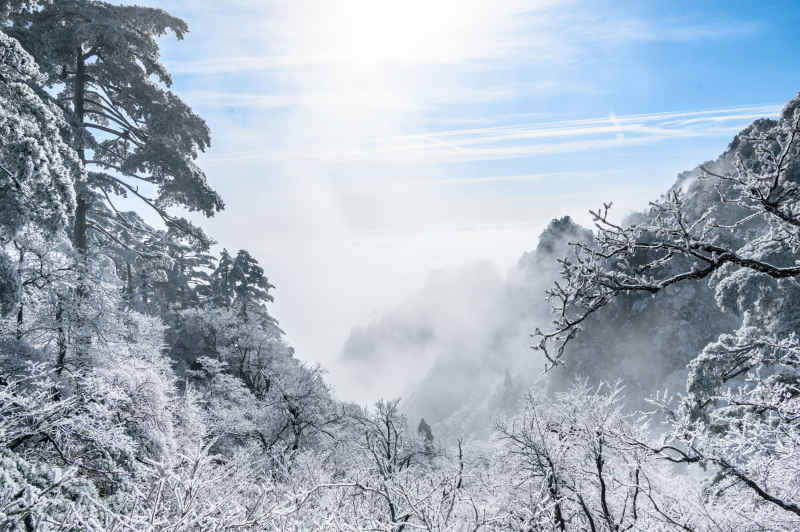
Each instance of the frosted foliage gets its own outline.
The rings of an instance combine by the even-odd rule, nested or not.
[[[609,204],[593,213],[598,227],[592,245],[579,244],[562,263],[562,280],[548,292],[556,312],[555,331],[537,332],[540,348],[550,365],[559,365],[573,354],[571,348],[581,329],[580,343],[590,343],[597,323],[637,293],[652,294],[649,305],[675,304],[681,289],[705,281],[717,306],[736,320],[729,329],[721,331],[688,363],[686,393],[673,398],[662,394],[654,400],[671,424],[661,445],[651,448],[671,462],[702,465],[707,473],[706,495],[716,508],[727,509],[728,519],[741,518],[735,529],[777,530],[796,529],[800,515],[797,424],[798,362],[797,314],[800,238],[800,190],[797,186],[800,155],[800,99],[788,104],[779,121],[759,120],[735,138],[728,152],[717,162],[700,167],[698,178],[684,193],[678,185],[663,199],[652,203],[650,211],[627,225],[616,225],[608,219]],[[691,320],[684,325],[687,330],[707,327],[705,323]],[[689,297],[679,304],[686,309],[702,304]]]
[[[384,371],[380,378],[411,378],[418,392],[407,401],[381,399],[369,408],[338,401],[322,368],[301,362],[270,312],[272,287],[262,266],[247,250],[211,256],[207,238],[166,211],[176,205],[211,215],[223,206],[194,161],[210,141],[207,125],[167,89],[172,80],[160,61],[157,38],[169,31],[182,38],[187,25],[164,11],[88,0],[28,1],[0,2],[4,33],[0,32],[0,530],[339,531],[775,531],[800,530],[800,307],[800,99],[789,103],[779,121],[760,120],[738,135],[722,158],[687,173],[647,211],[616,225],[605,207],[595,212],[596,231],[581,229],[567,217],[553,221],[506,279],[480,265],[455,278],[433,277],[424,294],[351,337],[345,359],[366,368],[360,379],[378,381],[377,371],[417,349],[412,376]],[[526,353],[529,327],[553,318],[536,301],[556,277],[548,295],[556,310],[554,326],[534,335],[551,374],[536,381],[537,360]],[[152,228],[139,213],[115,211],[113,196],[136,195],[161,216],[166,228]],[[651,391],[682,379],[681,393]],[[82,175],[80,159],[97,171]]]
[[[62,0],[19,11],[11,16],[8,32],[22,43],[48,76],[38,85],[55,95],[54,100],[70,118],[72,127],[71,144],[87,167],[87,179],[79,188],[79,209],[75,210],[74,241],[80,249],[115,239],[120,232],[148,234],[147,226],[133,222],[117,210],[117,197],[138,198],[142,206],[156,213],[167,226],[188,235],[205,245],[211,241],[191,221],[169,213],[170,208],[177,206],[211,216],[224,207],[221,197],[209,186],[205,173],[194,161],[210,144],[210,133],[206,124],[169,87],[173,80],[160,59],[158,38],[170,32],[181,40],[188,29],[185,22],[160,9],[129,5],[119,5],[93,0]]]
[[[25,223],[36,223],[51,230],[63,229],[67,223],[68,216],[74,208],[74,179],[79,176],[76,155],[61,138],[61,129],[67,126],[59,109],[41,98],[29,84],[39,81],[42,77],[32,57],[12,38],[0,31],[0,191],[0,240],[7,243]]]
[[[645,443],[649,437],[647,427],[638,417],[623,412],[621,387],[591,388],[584,383],[580,383],[550,399],[531,392],[525,400],[522,412],[499,426],[504,473],[511,476],[508,506],[514,509],[512,515],[516,525],[524,529],[617,530],[629,529],[644,530],[694,529],[701,499],[692,499],[690,490],[678,497],[677,489],[685,489]]]
[[[4,253],[0,251],[0,316],[4,315],[10,312],[18,302],[19,298],[20,285],[16,269],[8,256]]]

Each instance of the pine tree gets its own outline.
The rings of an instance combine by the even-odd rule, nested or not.
[[[159,59],[158,37],[170,31],[180,40],[188,30],[185,22],[159,9],[130,6],[118,6],[93,0],[55,0],[38,7],[34,6],[12,16],[7,29],[33,56],[48,76],[42,85],[58,95],[54,98],[71,119],[73,128],[71,144],[89,171],[87,180],[79,184],[73,226],[73,240],[77,249],[88,250],[90,231],[113,237],[121,226],[140,230],[119,212],[113,202],[115,196],[135,196],[157,212],[165,224],[206,240],[202,232],[187,221],[170,215],[167,210],[171,206],[179,206],[211,216],[223,208],[223,202],[208,184],[204,173],[194,162],[199,152],[209,147],[210,137],[206,123],[168,89],[173,80]],[[147,196],[140,186],[154,191],[153,196]]]
[[[422,417],[418,426],[417,431],[418,435],[427,443],[433,443],[434,437],[430,425],[426,421]]]
[[[216,267],[210,275],[208,285],[200,290],[206,299],[215,307],[235,310],[243,321],[254,319],[269,328],[277,329],[277,321],[269,315],[266,305],[274,300],[269,292],[274,286],[270,284],[257,260],[247,250],[240,250],[234,259],[227,250],[223,248]]]
[[[275,287],[268,282],[264,274],[264,270],[252,256],[245,250],[240,250],[233,264],[231,272],[231,279],[235,296],[235,303],[242,318],[246,320],[250,317],[248,313],[255,314],[259,317],[268,321],[274,321],[268,316],[265,304],[273,301],[273,297],[269,294],[269,290]]]
[[[208,286],[201,290],[211,304],[216,307],[227,309],[231,308],[235,294],[232,285],[231,273],[233,266],[233,260],[227,250],[223,249],[217,262],[216,268],[211,273]]]

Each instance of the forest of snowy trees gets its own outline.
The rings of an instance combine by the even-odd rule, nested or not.
[[[594,213],[595,231],[581,230],[566,218],[552,223],[536,252],[523,258],[528,271],[515,283],[547,286],[552,315],[540,331],[529,323],[536,347],[528,356],[548,361],[545,377],[505,373],[502,387],[487,403],[486,439],[455,431],[476,424],[452,422],[444,439],[435,423],[407,419],[402,401],[386,398],[367,408],[339,401],[326,384],[322,369],[300,362],[268,308],[272,286],[258,261],[246,250],[231,252],[177,212],[213,215],[225,207],[195,160],[210,144],[209,127],[170,89],[171,77],[159,59],[158,39],[170,33],[181,40],[187,23],[161,10],[86,0],[2,0],[0,42],[0,530],[284,530],[489,531],[602,530],[771,531],[800,530],[800,161],[800,99],[791,100],[778,120],[761,119],[738,135],[723,156],[681,176],[674,188],[643,212],[615,224],[606,205]],[[513,303],[546,311],[541,298],[521,289],[528,301]],[[514,383],[538,382],[527,392]],[[661,394],[664,382],[683,382]]]

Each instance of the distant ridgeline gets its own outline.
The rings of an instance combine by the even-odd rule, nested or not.
[[[602,312],[590,317],[569,348],[570,355],[543,379],[542,355],[531,348],[531,332],[551,326],[550,306],[544,299],[544,292],[559,278],[560,266],[557,261],[572,254],[571,242],[592,243],[592,232],[566,217],[552,220],[540,236],[536,250],[524,253],[505,279],[487,272],[489,266],[477,266],[453,272],[440,272],[409,305],[390,312],[364,329],[353,330],[342,357],[359,360],[358,353],[368,353],[367,367],[415,359],[428,370],[409,380],[405,407],[411,418],[425,417],[441,435],[490,435],[493,420],[513,408],[531,385],[560,391],[580,377],[595,382],[623,382],[631,405],[641,405],[641,400],[659,390],[685,391],[688,363],[723,332],[739,327],[742,317],[716,297],[721,274],[672,286],[656,296],[636,292],[614,299]],[[727,187],[716,180],[701,178],[702,168],[719,173],[730,171],[740,153],[740,138],[752,136],[775,125],[775,120],[761,119],[742,131],[719,158],[680,174],[668,193],[680,192],[687,211],[698,216],[710,206],[716,206],[715,216],[720,225],[731,223],[742,215],[740,206],[720,204],[720,196]],[[756,218],[725,235],[726,245],[738,249],[770,230],[762,218]],[[450,296],[452,306],[472,305],[476,312],[451,316],[434,309],[449,305],[440,298]],[[649,210],[627,216],[624,224],[641,223],[656,215]],[[684,264],[677,260],[668,266],[677,273]],[[441,287],[447,284],[457,285],[445,291]]]

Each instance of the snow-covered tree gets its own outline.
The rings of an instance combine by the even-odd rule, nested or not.
[[[545,530],[693,530],[697,528],[696,518],[702,506],[698,489],[686,489],[646,445],[650,434],[640,418],[625,412],[621,386],[591,388],[584,382],[577,382],[567,391],[548,397],[533,391],[526,397],[522,413],[499,425],[503,474],[510,476],[507,504],[510,510],[509,521],[520,529]],[[676,487],[686,491],[678,493]]]
[[[148,229],[119,213],[113,201],[115,196],[135,196],[156,212],[167,226],[176,228],[205,241],[206,237],[186,220],[172,216],[167,210],[172,206],[179,206],[211,216],[223,207],[222,199],[209,187],[205,174],[193,161],[210,143],[209,131],[204,121],[168,89],[172,79],[159,59],[158,37],[172,31],[180,40],[188,30],[185,22],[159,9],[117,5],[94,0],[55,0],[12,14],[7,31],[19,40],[48,76],[40,84],[57,94],[54,100],[64,109],[73,128],[70,143],[89,170],[88,179],[78,187],[72,238],[77,249],[87,250],[91,231],[113,238],[121,228],[143,231]]]
[[[82,176],[76,153],[62,139],[62,130],[67,126],[61,111],[32,87],[46,78],[39,70],[33,58],[15,39],[0,31],[0,246],[8,243],[23,226],[33,224],[52,232],[63,228],[72,214],[75,204],[74,184]]]
[[[736,137],[724,159],[714,167],[704,166],[695,189],[674,189],[664,198],[652,204],[650,211],[637,223],[622,226],[609,220],[608,206],[593,213],[598,227],[593,244],[577,243],[574,254],[562,261],[563,280],[548,293],[556,308],[555,331],[539,332],[540,346],[550,364],[559,364],[582,326],[590,324],[613,302],[634,293],[652,294],[656,299],[674,288],[700,279],[709,281],[719,307],[739,318],[738,326],[707,345],[688,366],[687,393],[674,404],[662,401],[673,423],[666,443],[654,448],[672,461],[702,465],[713,473],[709,488],[721,506],[737,507],[746,501],[753,524],[737,526],[759,529],[795,529],[800,512],[796,458],[798,363],[797,314],[800,237],[800,172],[800,100],[796,99],[786,106],[779,121],[760,120]],[[716,201],[693,202],[690,194],[704,188],[712,190]]]

